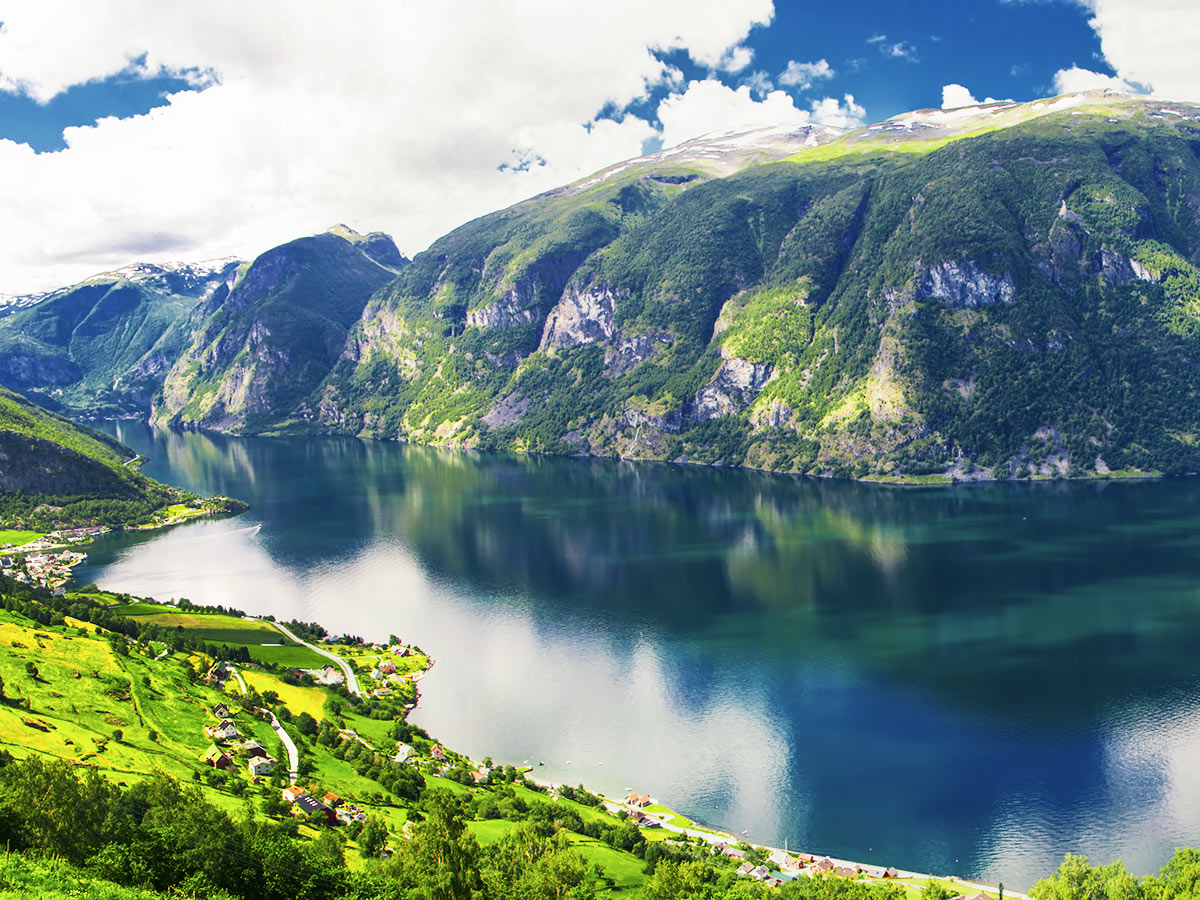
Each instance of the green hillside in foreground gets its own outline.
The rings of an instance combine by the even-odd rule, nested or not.
[[[322,660],[306,648],[262,643],[274,624],[229,609],[160,604],[88,588],[61,596],[0,577],[0,842],[0,900],[31,897],[118,900],[181,896],[241,900],[432,900],[591,900],[620,897],[671,900],[948,900],[971,885],[945,877],[880,879],[881,869],[803,876],[777,887],[736,872],[741,861],[714,851],[711,842],[659,828],[641,828],[625,814],[613,815],[584,787],[545,789],[510,766],[467,759],[406,722],[409,691],[361,697],[299,677],[292,667]],[[1137,880],[1119,862],[1100,867],[1074,856],[1032,889],[1033,900],[1181,900],[1192,896],[1200,870],[1200,851],[1182,848],[1157,875]],[[261,712],[268,709],[298,746],[297,786],[316,798],[336,794],[347,816],[335,823],[283,801],[287,762],[252,777],[247,740],[284,762],[285,747]],[[386,658],[410,675],[428,669],[429,661],[417,647],[401,658],[353,637],[325,643],[362,676]],[[767,850],[727,838],[750,863],[765,862]],[[211,738],[203,732],[222,718],[237,726],[237,736]],[[289,622],[287,627],[316,641],[324,633],[315,623]],[[228,768],[208,764],[217,753],[229,754]],[[696,826],[660,807],[648,810]],[[310,652],[308,660],[284,655],[283,650]],[[1000,890],[988,888],[979,897],[999,900]],[[400,741],[408,754],[393,758]]]

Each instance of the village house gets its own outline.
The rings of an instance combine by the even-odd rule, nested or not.
[[[343,801],[338,795],[330,791],[331,792],[326,792],[322,799],[325,804],[331,808],[336,809],[342,805]]]
[[[389,647],[389,653],[396,656],[403,657],[407,657],[411,654],[411,650],[406,646],[397,644]]]
[[[211,710],[213,716],[220,720],[231,718],[231,711],[227,704],[220,702],[213,706]]]
[[[255,740],[249,739],[237,745],[235,749],[251,758],[257,756],[270,757],[269,752],[260,744]]]
[[[214,744],[208,748],[205,754],[205,760],[216,769],[231,769],[235,766],[232,757]]]
[[[293,809],[298,810],[303,814],[310,816],[323,817],[327,824],[336,824],[336,815],[332,809],[309,794],[303,792],[295,801]]]
[[[401,763],[405,762],[408,758],[412,750],[412,748],[402,742],[397,742],[396,749],[396,753],[394,757],[394,762]]]
[[[249,773],[253,776],[263,776],[271,774],[273,768],[273,764],[271,760],[264,756],[259,755],[249,759],[247,766]]]
[[[736,870],[736,874],[740,876],[747,876],[753,871],[755,867],[753,863],[749,862],[745,862]]]
[[[731,846],[724,842],[720,842],[715,845],[714,850],[719,854],[735,859],[744,859],[744,852]]]
[[[765,865],[759,865],[751,870],[750,876],[761,881],[769,877],[770,871]]]
[[[232,740],[242,737],[232,719],[224,719],[214,731],[217,735],[226,740]]]
[[[825,857],[813,864],[814,869],[821,873],[826,873],[831,871],[836,867],[829,857]]]
[[[297,799],[305,794],[304,789],[294,785],[282,789],[282,797],[284,801],[293,804],[297,801]]]
[[[436,760],[446,760],[445,752],[440,744],[434,744],[430,752],[431,757]]]
[[[641,795],[635,792],[628,795],[625,800],[626,804],[638,808],[643,808],[652,804],[652,798],[648,795]]]

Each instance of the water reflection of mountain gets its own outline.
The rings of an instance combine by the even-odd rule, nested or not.
[[[152,458],[147,473],[205,492],[244,497],[263,524],[262,544],[276,562],[298,571],[352,557],[377,542],[399,541],[440,581],[465,584],[476,594],[536,603],[542,617],[623,619],[659,626],[677,638],[796,662],[819,650],[964,703],[965,709],[1065,726],[1094,717],[1120,697],[1162,695],[1198,674],[1193,648],[1200,633],[1191,584],[1198,552],[1193,516],[1200,484],[1184,480],[1146,484],[999,485],[910,490],[746,472],[611,461],[484,456],[345,439],[249,439],[157,432],[122,422],[120,436]]]

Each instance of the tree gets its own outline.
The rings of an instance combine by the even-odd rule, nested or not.
[[[1142,889],[1135,878],[1117,861],[1107,866],[1093,866],[1086,857],[1068,854],[1059,868],[1054,874],[1037,882],[1029,894],[1036,900],[1142,900]]]
[[[357,837],[360,849],[364,856],[373,857],[378,857],[386,844],[387,836],[387,830],[383,821],[372,815],[367,819]]]
[[[434,790],[426,793],[424,806],[426,819],[413,828],[413,839],[405,844],[413,873],[429,900],[470,900],[482,886],[478,868],[480,849],[475,837],[466,827],[462,809],[453,795],[443,790]]]

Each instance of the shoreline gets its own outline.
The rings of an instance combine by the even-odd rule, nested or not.
[[[910,882],[927,882],[930,878],[955,884],[974,891],[996,893],[1000,886],[951,874],[936,875],[874,864],[842,859],[822,853],[805,850],[798,850],[757,843],[714,827],[692,828],[673,824],[670,820],[681,814],[677,811],[654,801],[655,805],[667,810],[666,813],[655,812],[642,814],[647,818],[658,821],[658,826],[665,830],[706,841],[715,848],[723,844],[731,848],[744,845],[771,855],[782,854],[789,856],[809,857],[814,860],[829,860],[835,869],[846,868],[855,869],[866,882],[889,882],[903,884]],[[610,812],[636,813],[641,811],[620,800],[596,793]],[[554,793],[563,784],[533,777],[530,770],[524,774],[525,779]],[[1027,893],[1012,890],[1005,887],[1002,895],[1025,900],[1032,900]],[[813,877],[803,869],[793,874],[794,878]],[[694,820],[681,816],[686,821],[697,824]]]

